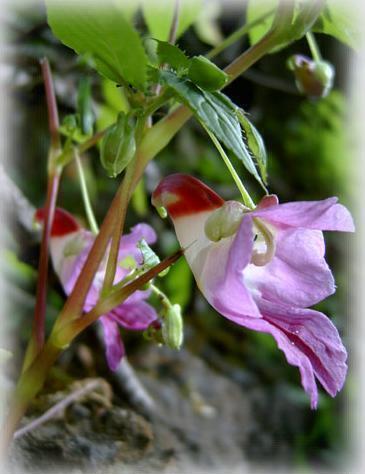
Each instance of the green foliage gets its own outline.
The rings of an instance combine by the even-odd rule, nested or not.
[[[231,151],[240,159],[248,171],[261,183],[263,183],[255,167],[251,152],[243,139],[240,123],[237,117],[237,106],[234,105],[227,96],[219,92],[210,92],[202,90],[191,81],[185,78],[179,78],[171,72],[163,71],[161,77],[164,83],[173,89],[179,100],[184,103],[189,107],[200,122],[205,126]]]
[[[99,73],[117,83],[127,82],[138,88],[143,89],[146,81],[147,58],[139,35],[125,17],[122,8],[112,0],[108,0],[99,4],[94,2],[88,3],[87,8],[82,3],[71,0],[65,0],[61,2],[53,0],[46,0],[49,24],[54,34],[66,45],[73,49],[79,54],[91,54],[96,68]]]
[[[260,134],[254,126],[248,119],[244,112],[238,108],[237,115],[241,125],[245,140],[250,151],[256,160],[260,171],[261,177],[264,183],[267,184],[267,155],[265,146],[262,138]]]
[[[102,140],[100,157],[102,165],[107,172],[109,177],[113,177],[114,178],[124,170],[134,156],[136,150],[135,131],[135,125],[133,120],[130,115],[123,112],[120,112],[116,123],[106,133]]]
[[[141,0],[142,4],[143,14],[150,33],[153,38],[163,41],[167,41],[169,38],[169,34],[173,17],[174,8],[175,4],[175,0]],[[201,12],[203,3],[202,0],[181,0],[180,2],[178,28],[177,29],[177,38],[181,36],[184,32],[197,18]]]
[[[182,71],[188,68],[189,64],[189,58],[185,54],[180,48],[165,41],[158,41],[157,53],[159,60],[159,64],[162,65],[166,63],[170,65],[172,69],[178,72]]]
[[[259,2],[253,0],[249,0],[246,13],[246,21],[250,23],[258,19],[264,15],[268,12],[277,8],[278,4],[278,0],[263,0]],[[254,27],[250,29],[249,34],[250,44],[253,45],[257,43],[270,29],[272,25],[275,13],[273,10],[273,13],[263,21],[258,24]]]
[[[203,56],[199,55],[192,58],[189,65],[188,76],[190,80],[203,89],[209,91],[215,91],[221,89],[225,85],[228,80],[228,75],[208,59]]]
[[[333,0],[327,0],[325,8],[313,27],[313,31],[330,35],[349,46],[355,48],[359,45],[360,39],[360,35],[359,26],[356,22],[354,11],[354,9],[350,7],[344,2]]]
[[[218,0],[210,0],[209,2],[204,4],[204,8],[201,12],[194,24],[194,28],[197,35],[201,41],[212,46],[215,46],[224,40],[223,35],[220,28],[218,20],[222,10],[222,6]]]

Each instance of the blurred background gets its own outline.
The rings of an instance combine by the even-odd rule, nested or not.
[[[240,463],[313,472],[321,468],[331,470],[345,466],[350,452],[347,408],[353,398],[352,355],[348,326],[351,298],[349,263],[352,235],[326,234],[328,261],[334,273],[338,288],[337,293],[315,307],[331,317],[348,348],[350,370],[345,389],[333,400],[321,390],[318,411],[310,411],[308,400],[301,387],[298,370],[288,365],[271,337],[238,327],[223,318],[210,307],[197,289],[185,260],[181,258],[159,283],[172,302],[182,305],[185,325],[185,347],[178,354],[147,341],[140,334],[123,332],[128,357],[139,378],[157,403],[156,417],[145,415],[108,370],[95,331],[88,330],[67,350],[51,373],[44,391],[31,408],[29,417],[38,415],[82,379],[101,377],[110,388],[109,405],[91,399],[74,405],[44,431],[20,439],[15,456],[25,466],[38,472],[54,459],[73,467],[87,468],[115,463],[170,472],[190,463],[211,468]],[[327,35],[316,35],[323,57],[334,65],[336,72],[335,87],[325,99],[311,100],[297,92],[292,73],[285,67],[288,57],[297,53],[309,55],[308,45],[304,39],[274,54],[268,55],[225,90],[226,94],[247,112],[264,139],[268,153],[269,192],[277,194],[281,201],[321,199],[335,195],[351,209],[351,183],[349,177],[353,155],[353,145],[348,128],[349,107],[347,81],[351,57],[350,49]],[[11,153],[6,172],[35,207],[43,206],[46,189],[46,164],[49,142],[46,102],[38,60],[47,55],[52,68],[61,119],[75,112],[77,88],[81,78],[91,79],[96,131],[114,122],[123,100],[120,89],[103,79],[53,36],[47,24],[45,10],[41,4],[33,4],[31,8],[18,5],[3,11],[3,23],[8,33],[1,66],[1,85],[12,100],[7,123]],[[161,220],[150,203],[150,195],[161,178],[173,172],[186,172],[202,179],[226,199],[239,199],[237,189],[214,147],[198,123],[192,118],[168,146],[147,168],[143,181],[134,194],[128,215],[126,229],[141,221],[150,223],[160,236],[154,249],[161,258],[174,252],[178,246],[170,221]],[[6,248],[0,252],[5,294],[10,303],[9,317],[3,318],[3,331],[14,356],[5,366],[9,384],[15,379],[30,332],[36,281],[39,237],[14,221],[5,232]],[[177,42],[190,55],[203,54],[245,22],[245,6],[229,10],[217,2],[208,2],[204,14]],[[106,177],[95,148],[83,157],[88,186],[97,220],[101,222],[120,181]],[[75,214],[87,226],[76,168],[71,162],[64,171],[58,204]],[[47,317],[48,328],[64,303],[64,293],[51,269]],[[217,64],[223,67],[249,46],[246,36],[216,57]],[[231,158],[255,200],[259,200],[262,192],[241,165]],[[138,15],[136,21],[139,30],[147,32],[142,17]],[[95,424],[86,424],[92,415]]]

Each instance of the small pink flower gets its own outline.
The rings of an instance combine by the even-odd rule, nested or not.
[[[334,278],[324,258],[325,248],[322,230],[354,231],[352,218],[345,207],[337,203],[337,198],[331,198],[320,201],[298,202],[279,204],[276,196],[265,196],[254,210],[250,210],[237,202],[224,200],[202,182],[188,175],[176,174],[163,179],[153,194],[153,205],[165,207],[172,218],[177,236],[200,289],[210,304],[225,317],[246,328],[271,334],[286,357],[289,364],[299,367],[303,387],[310,397],[312,409],[317,407],[318,398],[315,376],[331,396],[335,396],[344,384],[347,368],[346,362],[347,354],[336,328],[324,314],[307,308],[335,292]]]
[[[81,227],[73,216],[64,209],[56,209],[51,235],[50,250],[53,266],[61,282],[66,294],[70,294],[75,284],[92,246],[95,237],[92,233]],[[116,370],[121,359],[125,353],[124,345],[120,336],[119,326],[131,330],[146,330],[152,322],[157,320],[157,315],[155,309],[144,301],[149,297],[150,291],[136,291],[120,305],[107,314],[99,317],[103,327],[107,361],[111,370]],[[138,266],[144,262],[141,252],[137,247],[137,243],[142,239],[151,244],[156,241],[156,233],[148,224],[140,223],[131,229],[130,233],[123,236],[121,240],[118,258],[119,264],[117,268],[114,284],[118,283],[126,277],[131,270],[128,258],[132,257]],[[88,311],[94,307],[99,298],[99,294],[103,284],[107,260],[107,253],[101,264],[88,293],[83,310]],[[43,220],[43,210],[38,210],[35,218],[39,221]]]

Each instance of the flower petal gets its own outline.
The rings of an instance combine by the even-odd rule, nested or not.
[[[119,306],[108,313],[108,317],[123,327],[130,330],[146,330],[152,322],[158,319],[157,313],[153,307],[144,301],[134,302],[130,303],[128,298],[124,303]]]
[[[103,316],[99,318],[103,328],[103,329],[106,352],[106,356],[109,368],[113,371],[117,369],[120,362],[125,353],[124,345],[120,336],[118,324],[109,317],[107,316]]]
[[[234,237],[223,239],[219,242],[211,245],[209,252],[207,252],[202,273],[200,277],[201,285],[201,289],[207,299],[217,311],[229,319],[233,319],[236,323],[242,315],[256,318],[261,316],[253,297],[256,291],[255,287],[247,288],[244,282],[243,271],[250,261],[252,253],[253,242],[252,219],[248,214],[243,219],[240,225],[239,229]]]
[[[325,245],[322,232],[314,230],[286,228],[276,230],[276,250],[274,258],[264,266],[249,265],[244,272],[246,285],[255,287],[259,290],[263,298],[278,303],[285,303],[301,307],[307,307],[315,304],[334,293],[335,289],[333,276],[324,258]]]
[[[283,332],[290,341],[292,346],[294,346],[302,352],[310,361],[315,375],[329,394],[334,397],[342,387],[344,383],[347,371],[347,352],[343,345],[337,330],[331,321],[322,313],[309,309],[296,308],[284,305],[272,304],[274,303],[262,300],[260,303],[260,309],[265,320]]]
[[[138,242],[143,239],[149,244],[155,243],[157,239],[156,233],[152,227],[145,223],[141,223],[131,228],[130,233],[122,236],[120,243],[119,251],[118,256],[118,262],[124,259],[128,256],[132,256],[140,266],[143,262],[141,251],[137,247]]]
[[[298,227],[302,227],[310,229],[340,231],[346,231],[350,232],[354,231],[354,226],[352,218],[348,210],[340,204],[337,204],[337,198],[333,197],[320,201],[304,201],[293,202],[266,207],[262,209],[258,209],[252,212],[253,216],[259,217],[275,224],[281,224],[285,226]]]

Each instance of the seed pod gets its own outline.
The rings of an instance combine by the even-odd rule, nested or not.
[[[162,333],[165,344],[172,349],[176,349],[179,350],[182,344],[183,340],[183,321],[181,313],[181,308],[179,304],[175,304],[168,307],[165,312],[163,324],[162,329]]]
[[[107,172],[108,176],[114,178],[124,170],[134,156],[136,149],[135,134],[134,136],[135,126],[130,116],[122,112],[118,116],[117,122],[107,131],[102,141],[101,148],[101,164]]]
[[[319,98],[327,96],[331,89],[332,89],[335,73],[333,66],[328,61],[315,61],[303,55],[295,55],[288,59],[288,66],[294,73],[298,90],[309,97]]]
[[[209,91],[214,91],[220,89],[228,80],[228,75],[213,63],[203,56],[196,56],[191,59],[189,68],[188,73],[188,77],[196,84],[203,89]]]

